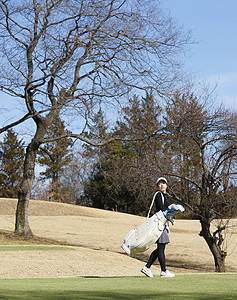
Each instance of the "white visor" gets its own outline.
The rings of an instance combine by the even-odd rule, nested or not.
[[[156,182],[157,185],[160,181],[164,181],[167,185],[167,179],[163,177],[159,177]]]

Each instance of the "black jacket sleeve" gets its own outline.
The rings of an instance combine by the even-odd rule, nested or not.
[[[161,211],[159,210],[165,211],[168,207],[170,204],[170,203],[167,198],[167,195],[163,193],[160,191],[156,194],[155,200],[156,212]],[[163,204],[162,198],[162,194],[163,194],[164,202]]]

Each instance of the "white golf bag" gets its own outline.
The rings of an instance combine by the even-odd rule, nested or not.
[[[146,221],[138,227],[132,230],[126,235],[124,239],[124,243],[122,244],[122,248],[129,256],[133,256],[138,253],[143,252],[150,248],[158,239],[161,235],[169,219],[171,222],[170,216],[175,212],[180,211],[184,211],[184,208],[180,205],[176,205],[174,204],[170,205],[168,209],[164,212],[160,211],[156,213],[151,217],[149,219],[149,215],[155,199],[157,192],[153,198],[147,217]],[[163,201],[163,194],[161,193]]]

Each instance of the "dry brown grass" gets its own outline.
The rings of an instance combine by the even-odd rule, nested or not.
[[[21,236],[17,235],[12,231],[4,230],[0,230],[0,245],[67,245],[67,243],[61,243],[53,239],[49,239],[36,236],[30,237]]]
[[[0,277],[4,278],[41,277],[90,276],[110,276],[141,275],[140,270],[144,265],[154,247],[132,259],[122,251],[121,246],[124,236],[132,229],[138,226],[144,221],[143,217],[60,203],[55,203],[40,201],[30,201],[29,212],[29,218],[31,229],[37,238],[28,241],[14,236],[14,216],[17,203],[16,199],[0,199],[0,240],[1,244],[27,244],[31,243],[44,244],[56,243],[75,246],[74,250],[60,251],[14,251],[8,252],[1,251],[0,272]],[[212,256],[204,240],[198,234],[200,230],[200,225],[198,221],[182,220],[177,220],[175,226],[171,226],[171,243],[166,247],[167,267],[172,271],[178,273],[214,272],[214,264]],[[227,236],[229,255],[226,260],[227,272],[237,272],[237,233],[235,227]],[[158,274],[161,270],[157,261],[152,267],[154,274]]]

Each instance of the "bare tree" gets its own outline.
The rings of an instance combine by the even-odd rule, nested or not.
[[[183,96],[181,103],[183,112],[177,118],[177,110],[171,118],[169,125],[170,132],[175,138],[172,143],[182,145],[173,157],[174,161],[182,166],[182,168],[178,168],[174,165],[174,171],[167,174],[173,178],[173,187],[170,191],[171,195],[189,208],[200,221],[201,227],[200,235],[204,238],[213,256],[215,264],[215,271],[220,272],[225,272],[225,259],[227,254],[227,250],[224,246],[224,231],[228,228],[229,219],[233,216],[236,211],[237,201],[236,196],[233,191],[236,184],[237,132],[236,114],[226,111],[222,108],[212,111],[211,109],[207,110],[199,104],[196,108],[191,109],[190,102],[188,104]],[[192,158],[191,165],[187,161],[179,160],[180,156],[185,157],[189,156]],[[185,185],[185,189],[176,188]],[[217,225],[215,230],[213,225],[215,222]],[[198,99],[196,99],[196,104],[198,103]],[[175,119],[179,120],[178,124]],[[179,142],[177,138],[180,137]]]
[[[52,140],[45,137],[47,131],[54,118],[60,114],[76,117],[81,127],[90,125],[90,118],[99,102],[104,107],[109,105],[122,104],[124,100],[123,96],[133,90],[142,91],[152,86],[158,93],[163,94],[167,93],[179,78],[179,57],[177,56],[189,40],[189,36],[184,34],[173,24],[171,19],[162,14],[157,1],[121,0],[32,0],[20,1],[0,0],[0,40],[1,53],[0,86],[1,91],[21,99],[22,105],[25,109],[25,115],[0,129],[0,133],[31,118],[35,125],[35,133],[26,150],[23,180],[19,188],[16,216],[15,233],[25,235],[32,235],[28,220],[28,206],[34,175],[36,155],[39,146]],[[78,130],[70,136],[95,145],[96,141],[89,140]]]

